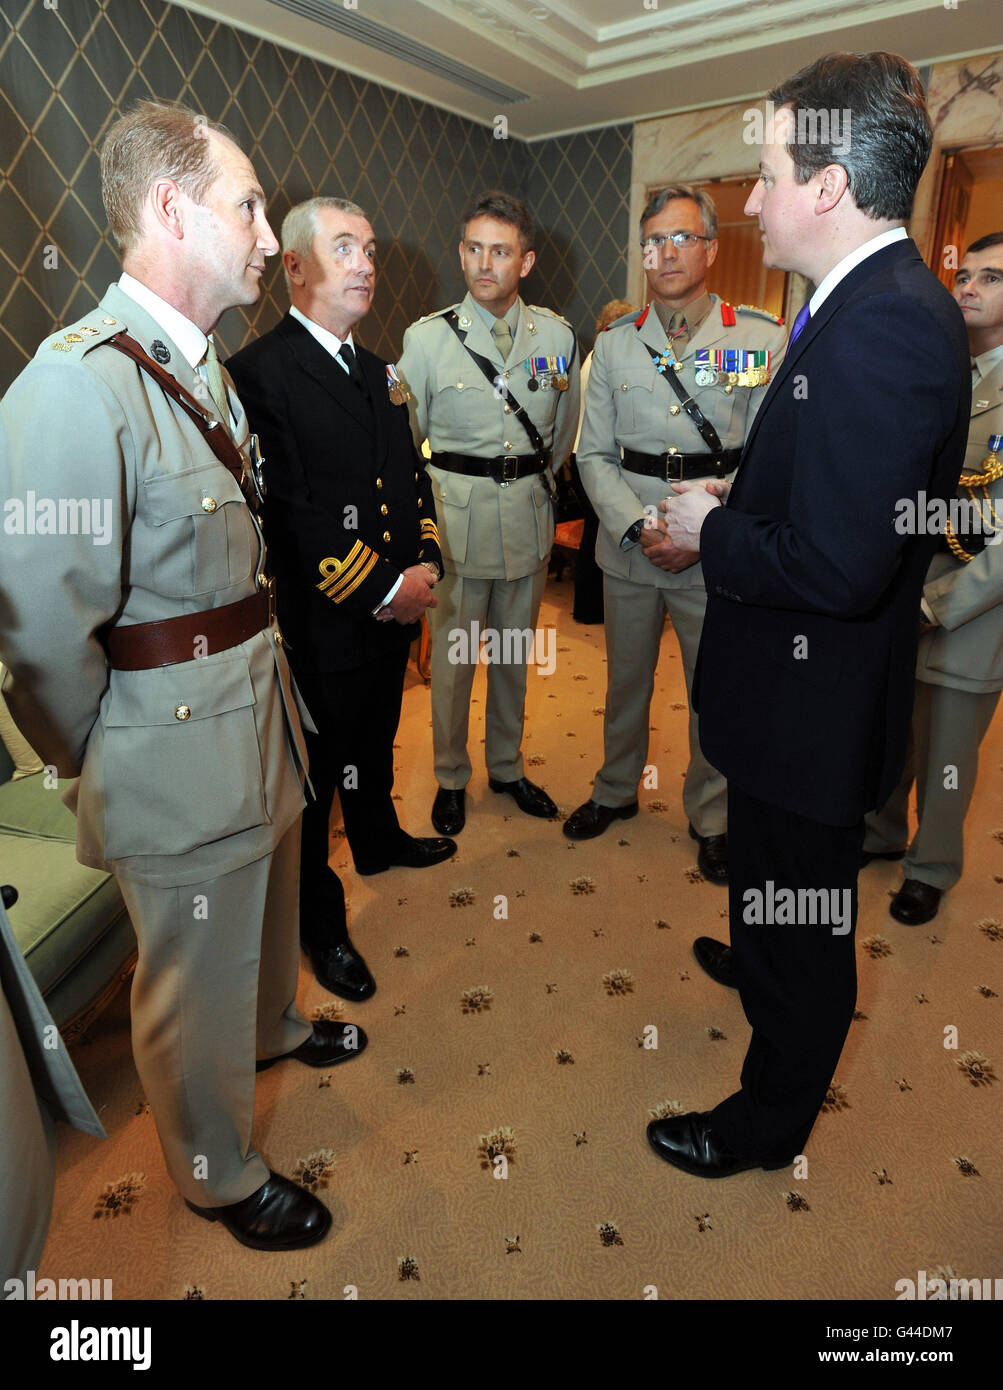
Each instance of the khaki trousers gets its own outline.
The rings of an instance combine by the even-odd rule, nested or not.
[[[441,788],[462,789],[473,775],[467,748],[470,698],[479,644],[474,643],[467,662],[450,662],[450,633],[457,629],[467,633],[467,648],[472,624],[476,623],[481,634],[487,627],[500,633],[536,628],[548,567],[544,561],[535,573],[517,580],[468,578],[447,572],[436,588],[437,608],[428,610],[431,639],[431,694],[435,777]],[[488,663],[485,733],[485,758],[489,777],[508,783],[524,776],[521,750],[528,666],[522,661]]]
[[[618,807],[633,803],[648,755],[650,708],[666,610],[669,614],[678,639],[689,700],[706,604],[704,587],[670,589],[638,584],[608,574],[604,575],[605,626],[607,649],[607,688],[604,727],[604,762],[595,779],[592,796],[601,806]],[[683,788],[683,803],[686,814],[699,836],[725,833],[727,825],[727,781],[706,761],[699,744],[697,715],[689,705],[689,762]]]
[[[268,1179],[269,1169],[251,1145],[255,1087],[255,1060],[290,1052],[308,1037],[312,1029],[295,1004],[299,959],[298,902],[300,822],[298,818],[271,855],[203,883],[168,888],[154,887],[119,877],[119,884],[137,934],[139,951],[131,998],[133,1051],[137,1069],[150,1103],[170,1175],[184,1197],[197,1206],[228,1206],[250,1195]]]
[[[909,747],[901,781],[882,809],[867,816],[864,849],[873,852],[897,850],[908,842],[908,801],[911,784],[916,781],[918,827],[903,863],[904,876],[946,891],[959,881],[963,868],[963,836],[964,822],[976,784],[979,745],[991,723],[1001,692],[975,693],[917,681]]]

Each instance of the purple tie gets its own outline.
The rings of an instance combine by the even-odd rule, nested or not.
[[[796,316],[788,342],[787,347],[790,348],[800,335],[804,329],[811,316],[810,300],[800,310]]]

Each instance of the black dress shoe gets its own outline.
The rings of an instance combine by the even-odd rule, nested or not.
[[[302,941],[302,948],[310,959],[316,980],[325,990],[352,1002],[363,1002],[375,993],[376,985],[365,961],[348,941],[329,947],[314,946]]]
[[[921,925],[933,919],[938,913],[942,890],[917,880],[906,879],[889,906],[889,911],[893,918],[907,925]]]
[[[439,787],[433,805],[431,816],[433,826],[444,836],[455,836],[465,827],[465,793],[463,789],[450,789]]]
[[[580,840],[590,839],[601,835],[615,819],[630,819],[638,813],[638,802],[634,802],[622,807],[609,807],[601,804],[590,798],[575,810],[563,824],[563,832],[569,839]]]
[[[698,859],[698,866],[704,878],[717,884],[728,884],[727,835],[723,833],[709,836],[699,836],[691,823],[689,829],[690,837],[699,842]]]
[[[556,805],[542,788],[523,777],[513,782],[502,782],[489,778],[489,788],[495,792],[512,795],[520,810],[530,815],[542,818],[555,818],[558,814]]]
[[[898,861],[903,859],[907,851],[903,849],[885,852],[861,849],[860,866],[862,869],[875,860]]]
[[[382,872],[392,867],[424,868],[445,861],[454,855],[457,847],[455,841],[449,838],[419,838],[407,836],[386,862],[365,868],[356,865],[356,872],[363,876],[368,876]]]
[[[279,1061],[292,1058],[314,1067],[332,1066],[360,1055],[367,1045],[367,1036],[359,1026],[321,1019],[313,1021],[313,1033],[300,1046],[286,1054],[256,1062],[256,1070],[261,1073]]]
[[[721,1178],[759,1167],[769,1171],[785,1167],[792,1163],[795,1156],[780,1159],[775,1156],[753,1159],[741,1158],[732,1153],[722,1138],[709,1125],[709,1112],[693,1112],[653,1121],[646,1128],[649,1143],[658,1156],[674,1166],[693,1175],[709,1178]]]
[[[700,937],[693,942],[693,954],[701,968],[717,983],[732,988],[737,988],[737,981],[735,977],[731,947],[709,937]]]
[[[211,1222],[219,1220],[240,1243],[253,1249],[283,1251],[303,1248],[314,1245],[324,1238],[332,1223],[331,1213],[320,1200],[292,1181],[271,1171],[269,1179],[250,1196],[235,1204],[212,1208],[201,1208],[186,1200],[186,1204],[192,1212]]]

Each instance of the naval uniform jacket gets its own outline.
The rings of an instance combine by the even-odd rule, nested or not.
[[[955,492],[968,438],[971,378],[966,330],[956,302],[925,266],[913,242],[904,238],[870,255],[842,278],[788,350],[751,427],[728,504],[708,513],[699,540],[708,600],[694,689],[701,745],[709,761],[749,795],[815,821],[849,827],[886,800],[901,774],[911,713],[923,582],[937,537],[899,534],[894,524],[902,498],[948,497]]]
[[[321,672],[347,671],[411,642],[420,626],[377,621],[373,615],[405,569],[426,560],[442,568],[431,483],[411,438],[407,406],[391,402],[385,362],[358,345],[355,357],[368,385],[371,405],[345,371],[300,321],[287,314],[275,328],[237,353],[227,365],[248,406],[251,428],[258,434],[264,459],[266,532],[275,572],[277,612],[295,671]]]

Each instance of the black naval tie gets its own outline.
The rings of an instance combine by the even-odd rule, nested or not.
[[[341,345],[338,355],[348,368],[348,374],[350,378],[366,399],[369,399],[368,387],[364,376],[358,364],[355,353],[350,345],[346,342]]]

